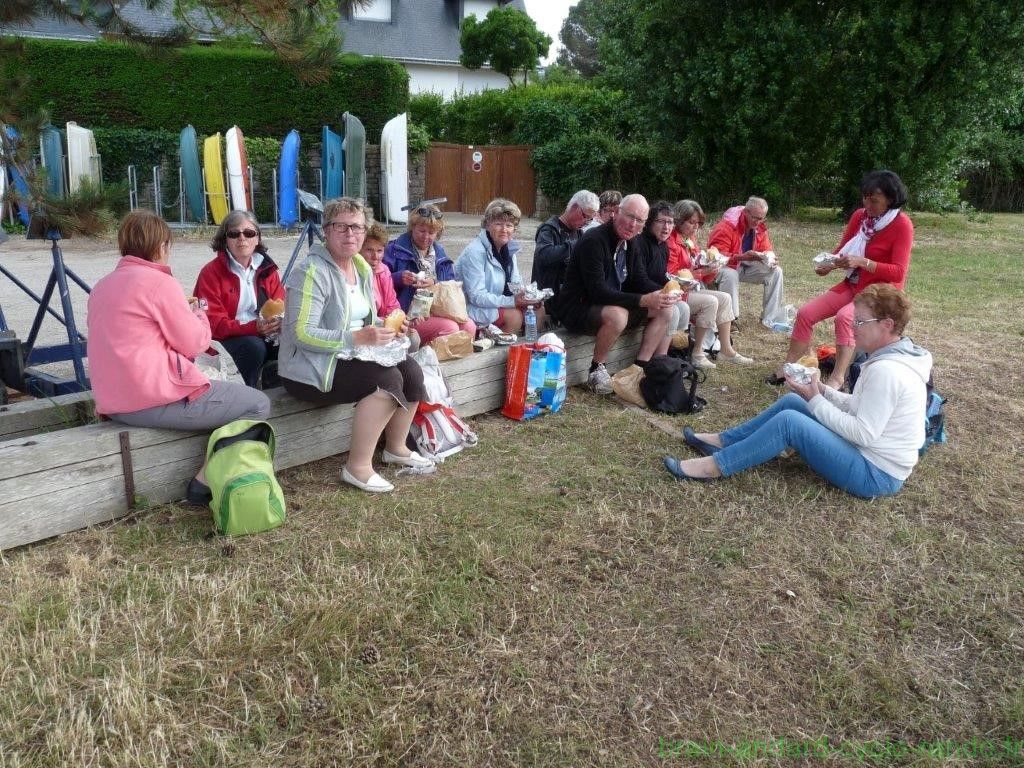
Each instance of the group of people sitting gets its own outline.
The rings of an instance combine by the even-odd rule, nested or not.
[[[708,261],[696,241],[705,213],[694,200],[649,203],[640,195],[582,191],[573,196],[564,212],[538,227],[532,279],[555,294],[544,304],[512,289],[522,282],[516,258],[521,210],[509,200],[493,199],[484,212],[481,229],[454,263],[438,240],[445,229],[442,211],[429,204],[412,210],[407,231],[391,242],[361,201],[346,197],[327,202],[323,216],[324,245],[315,245],[283,282],[265,247],[257,220],[247,211],[233,211],[223,220],[211,244],[216,255],[200,272],[193,297],[188,300],[169,270],[170,229],[157,215],[139,210],[125,217],[118,239],[122,258],[113,272],[98,282],[89,298],[89,360],[97,413],[134,426],[204,430],[241,418],[266,418],[270,401],[255,387],[280,382],[293,397],[318,404],[355,403],[350,450],[341,479],[365,491],[387,492],[394,486],[375,471],[372,461],[379,439],[384,438],[383,464],[426,469],[432,461],[407,447],[410,426],[424,392],[422,371],[409,356],[391,366],[354,354],[410,334],[420,343],[463,330],[473,336],[487,328],[520,334],[528,307],[534,307],[539,327],[548,319],[597,338],[587,384],[597,393],[611,393],[607,356],[624,329],[645,325],[636,363],[643,368],[654,355],[665,353],[675,332],[693,325],[695,366],[716,367],[702,351],[705,334],[716,328],[721,347],[717,360],[750,366],[755,361],[734,349],[732,336],[739,306],[738,282],[763,283],[762,321],[769,322],[782,309],[782,272],[765,224],[768,203],[757,197],[727,210],[708,238],[723,258]],[[816,270],[847,269],[843,282],[799,310],[787,360],[796,360],[807,350],[813,324],[836,315],[840,365],[856,346],[880,356],[900,340],[909,315],[901,293],[913,235],[909,219],[900,211],[907,194],[895,173],[879,172],[864,178],[864,207],[853,215],[831,263]],[[886,378],[886,396],[899,413],[898,423],[856,388],[852,395],[815,381],[801,388],[781,370],[768,378],[773,383],[787,382],[795,393],[779,401],[848,443],[891,480],[847,487],[871,495],[894,491],[909,472],[905,456],[878,451],[877,440],[908,419],[903,409],[924,400],[924,393],[897,376],[914,394],[904,402]],[[716,464],[665,461],[676,477],[701,479],[734,472],[765,459],[741,447],[766,428],[757,420],[722,434],[686,437]],[[396,308],[408,310],[417,291],[449,279],[462,281],[469,321],[427,316],[387,327],[380,322]],[[246,384],[209,381],[192,361],[217,338],[233,358]],[[666,275],[690,270],[694,286],[684,293],[663,291]],[[201,504],[210,498],[201,469],[188,488],[188,500]],[[931,359],[923,352],[902,353],[926,378]],[[875,283],[889,284],[899,300],[878,291],[858,297]],[[781,439],[807,456],[806,447],[789,431]],[[279,311],[263,312],[269,300],[284,301]],[[856,319],[857,305],[874,316]]]

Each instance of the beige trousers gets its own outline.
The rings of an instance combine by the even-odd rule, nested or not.
[[[701,290],[688,293],[687,302],[690,308],[692,321],[697,327],[706,328],[714,328],[724,323],[730,322],[736,318],[729,293],[711,290]]]

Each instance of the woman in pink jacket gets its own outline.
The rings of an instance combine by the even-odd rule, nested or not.
[[[89,371],[97,413],[129,426],[191,430],[210,430],[241,418],[266,419],[271,408],[265,394],[241,384],[209,380],[192,362],[211,343],[211,328],[204,311],[195,299],[190,303],[168,266],[171,231],[165,222],[153,212],[138,210],[126,215],[117,236],[121,258],[113,272],[98,281],[89,296],[87,321]],[[188,486],[188,501],[200,504],[208,503],[210,495],[202,468]]]

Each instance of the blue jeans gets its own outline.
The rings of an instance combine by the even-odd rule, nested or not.
[[[802,397],[791,392],[750,420],[720,433],[723,449],[714,454],[714,459],[725,477],[772,460],[789,446],[800,454],[811,468],[832,484],[854,495],[865,498],[890,495],[899,491],[903,483],[870,463],[854,445],[815,420]]]

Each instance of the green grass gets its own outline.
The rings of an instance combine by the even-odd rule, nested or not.
[[[711,486],[678,484],[660,468],[660,456],[685,450],[674,434],[689,421],[713,430],[751,414],[777,395],[759,382],[786,343],[753,322],[757,292],[747,287],[740,348],[765,366],[713,371],[705,388],[710,407],[696,418],[658,417],[574,389],[562,414],[523,425],[492,415],[474,419],[482,445],[447,462],[437,476],[400,481],[399,493],[376,499],[341,485],[339,457],[280,473],[290,506],[288,524],[268,534],[231,540],[209,537],[210,516],[169,506],[145,510],[124,521],[5,554],[0,579],[0,681],[0,766],[651,765],[1007,766],[1024,764],[1023,756],[901,756],[892,745],[1022,738],[1024,715],[1024,572],[1021,463],[1024,266],[1020,251],[1024,218],[997,215],[985,222],[920,214],[909,287],[917,310],[910,334],[935,352],[937,386],[948,398],[950,444],[933,448],[897,497],[863,501],[829,488],[797,459],[782,460]],[[830,284],[813,275],[809,259],[836,239],[842,225],[824,214],[771,222],[785,267],[789,300],[799,303]],[[786,758],[751,746],[775,740],[810,743],[824,738],[845,748],[829,757]],[[687,740],[719,750],[699,757],[664,748]]]

